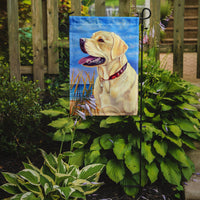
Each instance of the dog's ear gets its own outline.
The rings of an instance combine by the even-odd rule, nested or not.
[[[114,59],[120,56],[126,52],[128,48],[128,46],[119,36],[112,32],[111,34],[113,38],[113,46],[111,51],[111,55],[112,59]]]

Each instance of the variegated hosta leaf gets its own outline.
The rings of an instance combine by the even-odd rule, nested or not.
[[[9,193],[10,194],[19,194],[20,192],[19,187],[18,189],[17,185],[11,183],[7,183],[5,184],[0,186],[0,188]]]
[[[29,169],[25,169],[21,171],[17,174],[20,176],[24,179],[28,181],[30,183],[34,185],[39,185],[40,181],[40,176],[36,171]]]
[[[80,170],[80,174],[79,174],[78,178],[82,179],[86,179],[91,181],[95,181],[97,182],[102,171],[104,167],[104,165],[102,164],[92,164],[87,166],[86,166]]]
[[[17,181],[17,177],[19,177],[15,174],[6,172],[2,172],[3,175],[7,182],[14,184],[15,184],[19,183]]]

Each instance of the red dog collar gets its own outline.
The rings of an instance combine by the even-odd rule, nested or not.
[[[127,62],[119,71],[112,75],[107,79],[101,78],[102,81],[112,80],[118,77],[125,71],[127,67]]]

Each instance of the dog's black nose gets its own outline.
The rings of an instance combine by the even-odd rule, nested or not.
[[[80,38],[80,46],[81,50],[85,53],[87,53],[86,49],[85,48],[85,38]]]

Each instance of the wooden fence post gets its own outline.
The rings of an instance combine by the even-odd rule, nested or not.
[[[48,74],[58,74],[59,72],[59,61],[58,63],[59,57],[59,52],[57,48],[58,34],[58,1],[52,0],[47,0],[47,43],[48,61]]]
[[[119,16],[129,16],[130,14],[130,0],[119,0]]]
[[[44,57],[43,38],[43,33],[42,6],[42,0],[32,0],[32,34],[33,52],[33,73],[34,81],[38,80],[39,81],[39,85],[43,90],[44,86]]]
[[[174,29],[173,36],[174,40],[173,53],[173,71],[177,73],[181,77],[183,77],[183,61],[184,43],[184,10],[185,0],[174,0]]]
[[[95,0],[95,16],[105,16],[106,14],[105,0]]]
[[[200,0],[198,2],[198,7],[199,5],[198,10],[198,28],[197,43],[197,78],[200,78]]]
[[[81,16],[81,0],[71,0],[71,11],[74,12],[72,15],[77,16]]]
[[[8,0],[7,2],[8,20],[8,27],[9,45],[9,53],[10,71],[10,77],[12,80],[15,76],[16,80],[21,80],[20,65],[20,47],[19,34],[18,30],[19,30],[18,11],[18,0]]]
[[[160,52],[160,0],[151,0],[150,3],[151,12],[152,14],[150,20],[150,48],[155,48],[155,56],[156,60],[159,60]]]
[[[136,0],[130,0],[130,12],[129,16],[136,16],[137,11],[136,4]]]

